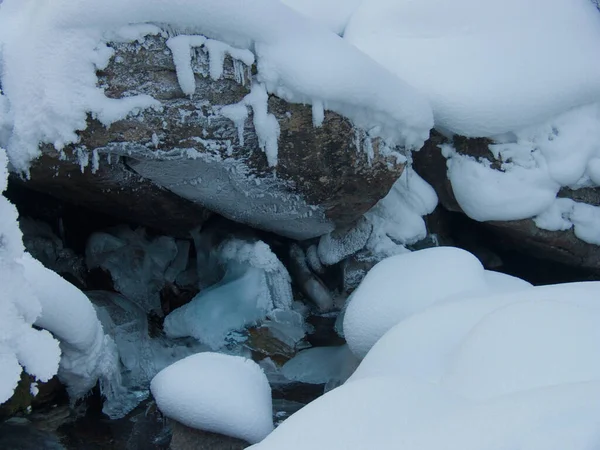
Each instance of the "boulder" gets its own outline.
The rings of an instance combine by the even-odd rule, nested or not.
[[[549,231],[538,228],[532,219],[509,221],[489,221],[482,224],[508,248],[524,252],[539,259],[549,260],[600,273],[600,252],[598,246],[584,242],[576,237],[572,229],[564,231]],[[414,165],[417,171],[437,192],[441,205],[446,209],[453,212],[462,212],[452,190],[451,184],[446,175],[446,159],[442,156],[439,146],[449,140],[435,131],[433,131],[430,138],[421,150],[413,154]],[[484,138],[467,138],[460,136],[454,136],[453,145],[458,153],[488,160],[493,168],[500,170],[500,161],[496,160],[488,148],[491,140]],[[569,198],[575,201],[596,206],[600,206],[600,187],[576,189],[561,188],[557,197]]]
[[[107,128],[91,118],[78,143],[67,147],[60,153],[48,146],[43,148],[43,156],[34,162],[27,185],[71,201],[123,216],[134,222],[160,229],[188,229],[203,223],[211,210],[230,219],[296,239],[312,238],[352,223],[384,196],[402,173],[404,165],[397,149],[392,150],[353,125],[340,115],[326,110],[322,126],[314,126],[311,106],[288,103],[274,96],[268,96],[268,112],[276,117],[280,128],[277,165],[270,165],[254,128],[252,110],[240,103],[251,91],[253,68],[226,56],[221,77],[211,77],[209,56],[202,48],[192,49],[192,66],[195,75],[196,89],[192,96],[185,95],[178,82],[175,66],[164,36],[149,36],[144,42],[112,44],[116,54],[107,68],[99,74],[99,82],[109,97],[118,98],[139,94],[149,94],[161,102],[160,110],[149,109],[119,121]],[[238,112],[249,111],[245,120],[233,122],[221,107],[235,104]]]
[[[243,450],[251,445],[242,440],[218,434],[195,429],[186,426],[171,420],[170,422],[173,433],[169,449],[172,450]]]

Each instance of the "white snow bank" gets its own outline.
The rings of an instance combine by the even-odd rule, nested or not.
[[[564,385],[526,392],[517,396],[502,397],[494,401],[477,403],[462,402],[437,387],[399,378],[375,377],[347,384],[321,397],[290,417],[262,442],[249,448],[256,450],[302,450],[306,449],[351,450],[398,448],[405,450],[494,450],[501,449],[538,450],[591,450],[599,447],[600,382]]]
[[[527,287],[509,292],[458,298],[438,304],[397,324],[375,344],[350,379],[354,380],[381,375],[415,378],[443,384],[447,389],[470,398],[486,398],[508,393],[563,383],[571,383],[600,378],[599,365],[593,355],[599,342],[591,325],[599,321],[600,305],[597,300],[600,289],[600,281],[538,287]]]
[[[529,288],[502,294],[451,300],[434,306],[399,323],[374,346],[355,373],[343,386],[326,394],[292,416],[262,442],[252,448],[258,450],[285,448],[292,450],[309,448],[335,450],[396,447],[408,450],[435,450],[439,449],[474,450],[516,449],[523,450],[590,450],[600,447],[600,365],[597,358],[600,342],[597,325],[600,318],[600,281]]]
[[[179,361],[161,371],[152,381],[151,390],[159,408],[166,416],[190,427],[238,438],[253,443],[260,441],[273,430],[271,390],[265,374],[257,364],[245,358],[214,353],[200,353]]]
[[[304,15],[320,23],[338,35],[342,35],[352,14],[356,11],[362,0],[281,0],[281,2],[289,6]]]
[[[175,310],[166,317],[163,328],[169,337],[180,337],[191,336],[215,350],[224,346],[231,332],[240,331],[249,325],[257,323],[278,310],[290,310],[292,305],[291,279],[286,269],[267,245],[263,241],[249,242],[236,239],[231,239],[222,243],[217,252],[220,262],[226,269],[225,275],[218,283],[203,290],[190,302]]]
[[[6,0],[0,8],[0,38],[3,66],[1,82],[8,105],[12,132],[5,143],[12,163],[17,170],[26,170],[30,160],[38,155],[38,142],[52,143],[59,149],[66,144],[77,141],[76,131],[86,128],[86,114],[89,113],[107,125],[141,109],[161,106],[149,96],[135,96],[117,100],[107,98],[97,84],[96,70],[105,68],[114,52],[105,44],[112,39],[130,40],[158,30],[147,26],[130,28],[131,24],[162,23],[177,29],[199,33],[242,49],[253,49],[257,58],[257,81],[265,85],[268,91],[292,102],[316,103],[346,116],[372,136],[383,137],[389,144],[420,148],[433,124],[432,113],[427,101],[412,88],[335,34],[275,0],[214,2],[206,0],[179,0],[166,6],[161,0],[86,0],[75,2],[64,0],[47,3],[31,0]],[[190,83],[186,82],[183,87],[190,93]]]
[[[386,259],[372,268],[351,297],[344,318],[344,334],[351,349],[356,356],[363,358],[379,338],[395,325],[410,316],[434,304],[458,295],[472,295],[476,293],[489,292],[495,288],[496,284],[488,285],[483,267],[476,257],[461,249],[449,247],[437,247],[394,256]]]
[[[569,297],[566,302],[552,301],[522,301],[502,307],[484,317],[469,333],[456,350],[451,363],[443,380],[443,384],[453,391],[474,399],[485,399],[535,388],[595,380],[600,380],[600,361],[597,357],[600,352],[600,311],[568,303]],[[596,294],[600,293],[597,285]]]
[[[450,2],[439,0],[372,0],[361,4],[351,18],[344,35],[347,40],[429,97],[434,111],[436,127],[466,136],[480,137],[497,135],[540,123],[571,108],[600,101],[600,62],[597,57],[597,44],[600,40],[600,15],[589,0],[529,0],[525,4],[519,0],[499,2],[492,0],[457,0]]]
[[[262,442],[249,448],[256,450],[304,450],[308,449],[323,450],[353,450],[397,448],[398,444],[404,442],[404,435],[414,429],[429,423],[453,410],[462,400],[443,391],[435,386],[414,380],[389,377],[375,377],[346,384],[329,392],[310,403],[287,419]]]

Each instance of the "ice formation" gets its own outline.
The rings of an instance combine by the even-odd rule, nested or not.
[[[121,417],[133,409],[149,395],[149,386],[152,379],[157,373],[174,362],[196,353],[207,350],[206,347],[194,341],[172,341],[160,335],[154,337],[148,326],[148,318],[146,313],[134,302],[116,293],[101,291],[91,291],[87,294],[95,306],[98,317],[106,333],[114,339],[118,353],[120,363],[121,383],[123,390],[116,395],[108,397],[102,410],[112,417]]]
[[[217,251],[219,261],[225,268],[225,275],[218,283],[203,290],[189,303],[177,309],[168,315],[165,320],[165,331],[169,337],[180,337],[191,336],[215,350],[224,346],[231,332],[240,331],[249,325],[257,323],[277,311],[291,309],[293,301],[289,274],[283,265],[263,241],[249,242],[233,238],[222,243]]]
[[[347,345],[333,347],[316,347],[307,349],[300,352],[282,366],[281,372],[288,380],[311,384],[325,384],[327,391],[342,384],[347,380],[356,368],[358,364],[358,360],[350,351]]]
[[[116,289],[127,298],[137,303],[141,309],[148,313],[152,311],[157,314],[162,315],[159,293],[164,286],[166,282],[173,282],[177,276],[186,269],[188,260],[189,244],[174,239],[166,236],[162,236],[151,239],[146,236],[145,230],[141,228],[133,230],[127,226],[122,226],[106,232],[96,232],[89,238],[86,248],[86,263],[89,269],[102,268],[110,273]]]
[[[202,353],[190,356],[164,369],[152,380],[151,390],[159,408],[166,416],[190,427],[238,438],[253,443],[260,441],[273,430],[271,390],[265,374],[256,363],[245,358],[214,353]]]
[[[97,85],[96,70],[106,67],[114,51],[106,43],[116,39],[133,40],[159,29],[146,26],[152,23],[168,24],[173,29],[191,31],[222,42],[237,49],[237,55],[247,55],[244,50],[253,49],[256,57],[258,74],[256,80],[269,92],[292,102],[307,103],[316,102],[351,119],[357,126],[392,143],[418,149],[426,138],[433,122],[431,110],[426,100],[416,91],[332,32],[275,0],[262,0],[251,4],[238,0],[217,3],[206,1],[180,0],[166,10],[159,0],[137,0],[128,2],[87,0],[75,3],[63,0],[48,5],[35,0],[5,0],[0,11],[0,37],[3,65],[2,81],[4,118],[11,131],[0,144],[5,145],[12,163],[17,170],[26,171],[30,160],[39,154],[38,142],[50,143],[61,149],[64,145],[78,141],[76,131],[85,129],[88,113],[107,126],[131,113],[148,107],[160,108],[159,102],[147,96],[134,96],[116,100],[107,98]],[[192,37],[180,40],[174,54],[184,91],[190,93],[193,88],[193,80],[185,69],[185,46],[200,44],[202,38]],[[226,48],[219,44],[208,50],[216,61]],[[265,140],[265,146],[270,162],[276,161],[272,144]],[[218,76],[218,63],[210,72]],[[326,64],[328,71],[319,69]]]

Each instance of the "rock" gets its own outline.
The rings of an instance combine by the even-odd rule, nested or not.
[[[191,428],[174,421],[170,421],[173,433],[171,443],[169,449],[172,450],[242,450],[250,446],[250,444],[238,439],[222,435],[199,430]]]
[[[538,259],[553,261],[600,273],[600,252],[598,246],[584,242],[576,237],[572,229],[564,231],[549,231],[538,228],[532,219],[510,221],[490,221],[482,224],[507,247],[526,253]],[[454,212],[462,212],[454,196],[451,185],[446,176],[446,161],[440,151],[439,146],[448,140],[434,130],[422,150],[413,154],[414,165],[419,174],[434,187],[444,208]],[[493,168],[499,169],[501,163],[494,158],[488,147],[492,140],[481,138],[470,139],[456,135],[453,139],[455,149],[461,154],[489,160]],[[564,188],[559,191],[558,196],[597,206],[600,205],[600,187],[575,190]]]
[[[44,146],[42,156],[33,162],[28,180],[22,180],[13,175],[13,180],[19,181],[29,188],[52,195],[63,200],[97,211],[121,218],[125,222],[147,226],[174,235],[187,236],[187,231],[202,224],[211,215],[209,211],[156,185],[130,170],[125,163],[124,159],[113,156],[111,163],[102,161],[96,171],[81,168],[78,158],[69,150],[62,155],[49,146]]]
[[[210,210],[236,221],[297,239],[321,236],[337,227],[351,224],[386,194],[402,172],[404,166],[397,154],[352,126],[347,119],[327,111],[322,126],[314,127],[311,106],[291,104],[271,95],[268,100],[268,109],[279,121],[278,165],[271,167],[260,147],[250,113],[240,129],[220,112],[223,105],[238,104],[250,91],[251,68],[226,57],[222,78],[216,80],[210,79],[208,57],[202,49],[195,49],[192,65],[196,75],[197,90],[190,98],[183,93],[178,83],[174,65],[164,37],[148,37],[144,43],[114,44],[116,55],[108,67],[99,74],[99,81],[109,96],[115,98],[137,94],[150,94],[162,103],[161,111],[149,110],[117,122],[107,129],[91,118],[86,130],[80,133],[80,143],[66,147],[63,156],[46,145],[42,158],[34,162],[27,185],[65,199],[119,215],[133,221],[162,230],[185,230],[202,224]]]

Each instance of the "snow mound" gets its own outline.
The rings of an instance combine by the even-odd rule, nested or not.
[[[76,131],[85,129],[88,114],[107,125],[147,108],[160,108],[160,102],[143,95],[110,100],[97,85],[96,70],[105,68],[114,54],[107,42],[141,40],[145,34],[158,34],[161,30],[148,24],[159,23],[192,36],[186,44],[198,45],[201,39],[192,37],[200,34],[225,44],[212,46],[211,58],[218,61],[228,48],[235,48],[236,55],[249,56],[244,50],[253,49],[257,65],[256,82],[269,93],[291,102],[314,104],[317,117],[323,107],[346,116],[373,137],[382,137],[390,146],[421,147],[433,123],[433,115],[427,100],[418,92],[331,31],[275,0],[263,0],[251,3],[241,0],[223,2],[184,0],[172,3],[167,10],[161,0],[135,0],[124,3],[118,0],[55,1],[51,4],[34,0],[5,0],[0,8],[0,46],[3,67],[1,81],[3,92],[0,109],[5,112],[0,129],[0,145],[5,145],[15,170],[26,171],[31,160],[39,155],[38,142],[49,143],[59,149],[78,140]],[[174,54],[182,89],[189,94],[194,90],[183,51],[181,41]],[[277,161],[271,132],[264,143],[271,164]],[[262,120],[260,124],[274,131],[272,121]],[[217,77],[219,69],[216,63],[210,74]]]
[[[253,443],[260,441],[273,430],[271,390],[268,381],[261,368],[254,362],[245,358],[214,353],[200,353],[181,360],[164,369],[153,378],[151,385],[151,390],[159,408],[166,416],[190,427],[238,438]]]
[[[572,108],[600,100],[600,63],[597,57],[597,44],[600,40],[600,16],[590,0],[531,0],[524,4],[519,0],[510,0],[499,3],[492,0],[458,0],[451,2],[436,0],[375,0],[361,3],[345,30],[344,38],[429,97],[433,108],[436,128],[471,137],[494,136],[537,124]]]
[[[311,448],[332,450],[398,447],[407,450],[435,450],[439,449],[482,450],[512,449],[531,450],[588,450],[600,447],[600,366],[597,358],[600,342],[598,334],[600,281],[539,287],[529,287],[504,293],[452,299],[435,305],[401,322],[376,343],[355,373],[344,385],[319,398],[292,416],[262,442],[251,448],[261,450],[285,448],[290,450]],[[508,277],[502,285],[511,289],[519,288],[518,283]]]
[[[353,353],[362,359],[379,338],[400,321],[436,303],[455,295],[487,289],[483,268],[477,258],[462,249],[448,247],[437,247],[394,256],[382,261],[372,268],[357,289],[352,295],[346,310],[343,327],[346,339]]]

